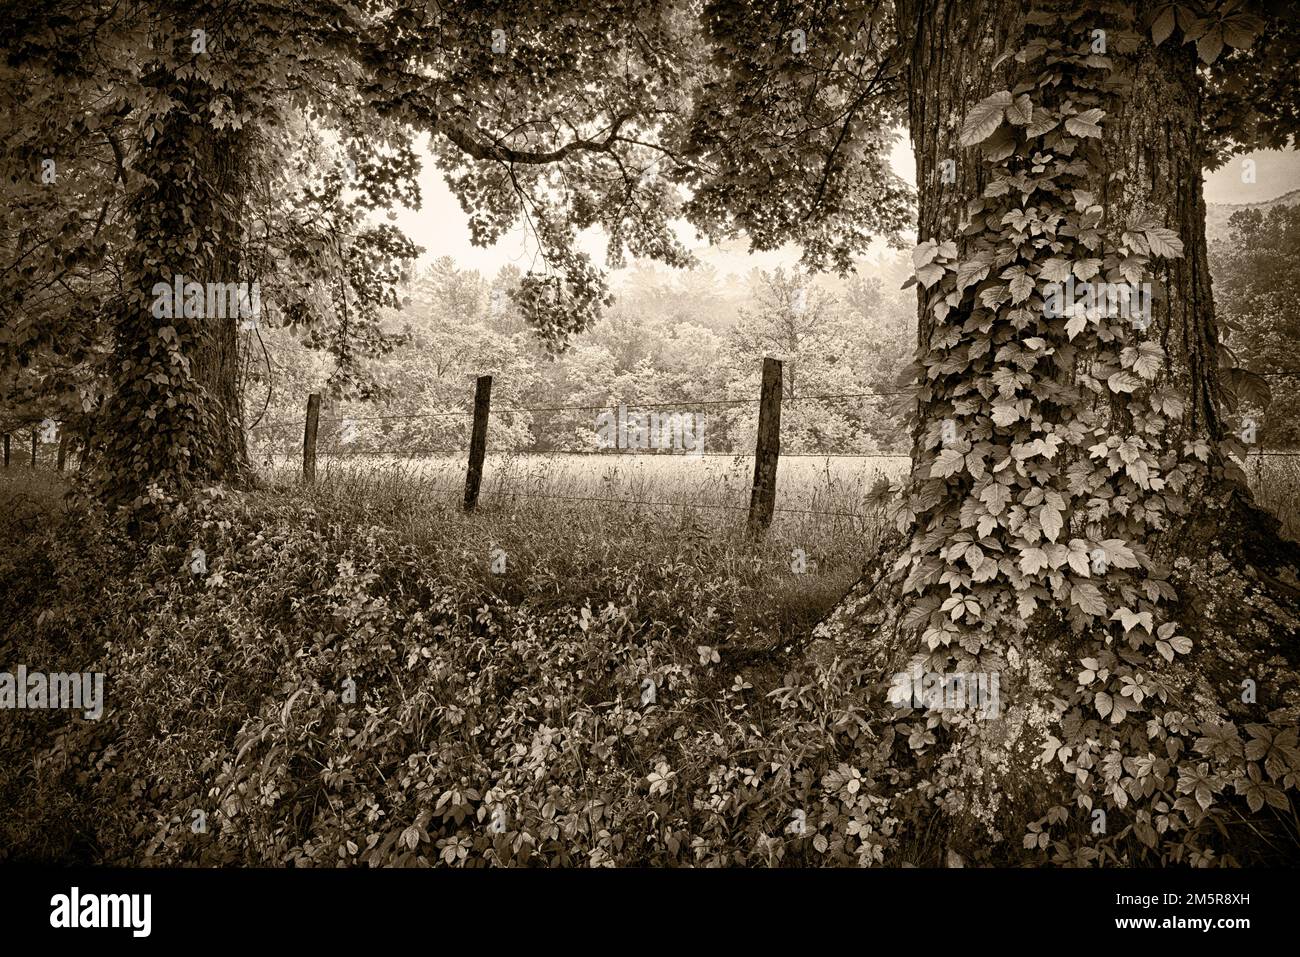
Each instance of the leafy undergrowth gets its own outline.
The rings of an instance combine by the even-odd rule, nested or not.
[[[105,714],[98,722],[67,711],[11,711],[0,718],[0,859],[145,865],[767,865],[942,864],[950,843],[876,676],[844,660],[813,663],[802,642],[859,573],[853,562],[808,528],[774,532],[762,547],[700,519],[519,505],[466,516],[446,505],[354,485],[202,494],[146,543],[137,543],[85,506],[62,502],[58,488],[0,482],[0,659],[8,669],[105,672]],[[1045,863],[1053,857],[1020,845],[1029,818],[1002,822],[1008,840],[974,842],[971,863]],[[821,560],[800,576],[790,569],[792,548],[805,547]]]

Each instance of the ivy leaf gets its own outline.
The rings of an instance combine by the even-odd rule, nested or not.
[[[1107,381],[1110,390],[1117,393],[1132,393],[1143,384],[1138,376],[1127,370],[1120,370],[1109,377]]]
[[[1015,153],[1016,138],[1013,132],[1008,128],[1000,127],[991,138],[985,140],[981,147],[986,159],[992,163],[998,163]]]
[[[959,292],[971,285],[978,282],[987,277],[990,267],[989,262],[977,257],[962,262],[958,267],[957,288]]]
[[[1183,244],[1175,231],[1166,227],[1155,227],[1143,231],[1148,242],[1152,254],[1158,256],[1166,258],[1177,258],[1183,255]]]
[[[1150,848],[1155,848],[1158,840],[1157,835],[1155,830],[1149,822],[1145,820],[1137,820],[1134,825],[1134,832],[1144,844]]]
[[[1026,211],[1022,209],[1015,209],[1006,213],[1001,222],[1004,224],[1011,224],[1016,231],[1024,231],[1030,224],[1033,221]]]
[[[1067,559],[1071,569],[1077,574],[1085,578],[1091,577],[1090,558],[1086,543],[1081,539],[1076,538],[1069,541],[1069,554]]]
[[[931,466],[930,473],[931,478],[945,478],[963,471],[965,466],[965,456],[961,451],[951,448],[946,448],[941,451],[936,460]]]
[[[1110,621],[1120,621],[1126,632],[1131,631],[1139,625],[1143,626],[1149,633],[1151,629],[1152,617],[1150,612],[1136,612],[1127,607],[1121,607],[1112,614]]]
[[[1087,324],[1087,318],[1086,313],[1082,310],[1077,310],[1071,315],[1066,324],[1067,338],[1072,341],[1074,337],[1084,330]]]
[[[1207,810],[1213,802],[1213,781],[1207,763],[1200,763],[1194,771],[1183,767],[1179,767],[1179,780],[1177,786],[1178,792],[1182,794],[1192,794],[1202,810]]]
[[[1090,280],[1098,274],[1101,265],[1100,260],[1093,258],[1089,258],[1073,262],[1072,271],[1078,279],[1085,281]]]
[[[1170,37],[1175,25],[1174,9],[1172,4],[1166,4],[1152,22],[1151,29],[1152,43],[1158,46]]]
[[[1111,724],[1117,724],[1122,721],[1130,709],[1129,704],[1123,696],[1114,696],[1112,700],[1113,707],[1110,717]],[[1120,793],[1124,793],[1121,788]]]
[[[1107,564],[1122,569],[1126,569],[1138,567],[1139,563],[1132,549],[1121,539],[1106,539],[1100,543],[1106,557]]]
[[[1005,427],[1010,425],[1019,420],[1020,416],[1014,404],[1004,403],[993,406],[992,418],[995,424]]]
[[[1031,122],[1033,114],[1032,101],[1027,93],[1015,99],[1006,109],[1006,117],[1009,122],[1015,125],[1027,125]]]
[[[1021,592],[1017,598],[1017,608],[1021,619],[1026,621],[1030,620],[1035,613],[1037,608],[1037,600],[1034,595],[1027,592]]]
[[[1190,42],[1202,36],[1208,27],[1209,20],[1197,16],[1190,7],[1174,4],[1178,24],[1184,35],[1186,41]]]
[[[1258,813],[1263,809],[1265,802],[1265,793],[1262,784],[1251,777],[1244,781],[1237,784],[1238,793],[1244,794],[1252,812]]]
[[[1026,130],[1026,135],[1031,138],[1045,135],[1057,126],[1059,119],[1041,108],[1035,112],[1035,117]]]
[[[1010,186],[1006,177],[1000,177],[990,182],[986,187],[984,191],[983,196],[987,198],[993,198],[1007,194],[1010,190]]]
[[[401,836],[401,843],[405,845],[408,849],[413,850],[419,845],[421,837],[419,829],[412,824],[404,830]]]
[[[967,146],[978,144],[988,138],[1001,124],[1005,110],[1014,101],[1010,91],[998,91],[976,104],[967,115],[960,137],[960,145]]]
[[[927,621],[932,612],[938,608],[940,599],[936,596],[919,599],[902,617],[899,622],[904,629],[911,630],[919,627]]]
[[[1048,282],[1066,282],[1071,272],[1071,265],[1069,261],[1060,257],[1054,257],[1041,264],[1038,277]]]
[[[1044,503],[1037,511],[1040,526],[1049,541],[1055,542],[1063,527],[1062,513],[1049,503]]]
[[[1071,603],[1090,615],[1099,616],[1104,615],[1106,608],[1105,602],[1097,586],[1089,582],[1072,583],[1070,598]]]
[[[1133,370],[1144,379],[1154,379],[1160,370],[1164,353],[1163,349],[1158,343],[1144,340],[1138,346],[1136,361],[1133,364]]]
[[[1010,281],[1010,287],[1013,305],[1024,301],[1029,298],[1034,288],[1034,281],[1027,276],[1021,275]]]
[[[1099,122],[1105,115],[1104,111],[1098,108],[1093,108],[1066,119],[1066,130],[1071,134],[1082,137],[1101,137],[1102,133]]]
[[[1224,47],[1223,29],[1217,24],[1196,41],[1198,56],[1207,64],[1211,64],[1218,58]]]
[[[996,482],[992,482],[980,493],[980,500],[986,504],[991,515],[996,516],[1000,514],[1011,499],[1011,492],[1006,486]]]
[[[916,269],[916,277],[924,287],[928,289],[943,277],[944,271],[942,266],[935,264],[929,264]]]
[[[1142,280],[1148,257],[1140,255],[1128,255],[1118,267],[1122,277],[1129,282],[1136,283]]]
[[[1019,562],[1019,566],[1022,573],[1028,576],[1035,575],[1049,566],[1047,555],[1043,549],[1036,547],[1031,547],[1022,551]]]
[[[1263,29],[1265,24],[1259,17],[1243,12],[1238,12],[1225,17],[1221,22],[1225,42],[1230,46],[1237,49],[1245,49],[1251,46],[1257,36]]]

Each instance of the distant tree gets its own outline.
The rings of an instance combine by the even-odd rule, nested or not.
[[[864,441],[864,418],[877,414],[880,406],[853,399],[823,400],[815,396],[853,394],[865,391],[862,384],[870,360],[868,339],[861,334],[860,318],[846,309],[844,303],[802,271],[778,269],[753,275],[752,301],[740,309],[738,320],[727,336],[727,367],[730,375],[729,394],[758,396],[762,359],[770,356],[783,362],[782,438],[787,450],[832,452],[875,451],[875,440]],[[757,421],[757,405],[737,408],[728,413],[732,427],[750,446]]]
[[[1243,372],[1239,377],[1244,398],[1259,412],[1258,441],[1262,447],[1291,447],[1300,442],[1300,356],[1296,355],[1300,337],[1300,205],[1276,205],[1267,210],[1249,209],[1235,212],[1228,221],[1229,237],[1211,245],[1209,262],[1214,279],[1215,304],[1226,332],[1225,341]]]

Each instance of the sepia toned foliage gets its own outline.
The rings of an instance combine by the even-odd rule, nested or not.
[[[241,6],[81,3],[14,17],[5,34],[5,179],[18,213],[3,218],[4,360],[80,395],[100,498],[133,507],[130,544],[106,521],[105,550],[142,548],[155,571],[152,636],[166,642],[198,621],[222,621],[203,640],[256,632],[285,595],[257,590],[280,549],[318,549],[295,621],[313,650],[301,661],[243,660],[262,688],[203,743],[203,767],[176,769],[149,848],[176,862],[526,863],[540,834],[552,864],[615,862],[776,863],[772,824],[799,793],[801,853],[837,863],[934,862],[946,852],[985,863],[1208,864],[1290,855],[1297,844],[1300,550],[1254,502],[1242,464],[1258,436],[1247,417],[1269,400],[1252,363],[1277,362],[1287,301],[1254,273],[1278,268],[1260,244],[1289,242],[1289,214],[1239,217],[1220,316],[1211,282],[1202,173],[1237,151],[1292,141],[1297,5],[1214,2],[706,3],[333,3],[309,12],[271,0]],[[470,594],[419,577],[415,562],[377,528],[359,554],[290,506],[264,538],[256,515],[221,498],[249,480],[236,319],[156,314],[149,291],[179,275],[213,283],[255,274],[277,290],[276,322],[334,358],[332,399],[371,398],[389,387],[447,396],[457,356],[484,365],[519,361],[523,325],[550,355],[593,333],[570,367],[580,380],[613,366],[631,390],[654,395],[651,360],[682,370],[682,342],[638,340],[604,273],[636,258],[690,266],[679,223],[719,242],[743,236],[758,251],[796,243],[806,268],[848,274],[874,238],[898,245],[915,224],[916,352],[909,370],[911,474],[878,490],[896,531],[871,545],[866,574],[805,638],[813,640],[764,700],[788,718],[789,747],[739,726],[659,727],[626,766],[618,742],[642,734],[615,690],[592,678],[607,648],[648,625],[671,665],[641,663],[619,678],[680,682],[688,702],[743,700],[753,684],[691,684],[690,646],[705,671],[724,660],[707,634],[726,582],[691,583],[685,611],[640,623],[620,598],[598,608],[473,607]],[[405,330],[388,327],[402,287],[478,317],[484,289],[442,265],[422,286],[406,273],[418,250],[367,213],[418,202],[414,138],[423,132],[480,245],[523,225],[539,261],[498,285],[511,307],[478,337],[428,321],[424,301]],[[759,356],[784,355],[794,400],[806,376],[844,388],[872,374],[850,333],[853,312],[786,272],[768,275],[718,351],[737,370]],[[999,674],[1006,708],[996,721],[962,709],[896,706],[880,693],[890,674]],[[392,692],[400,659],[426,683],[396,704],[396,725],[337,711],[333,688],[353,672]],[[547,792],[534,773],[566,758],[522,683],[572,720],[564,734],[617,770],[590,794],[577,767]],[[176,568],[200,533],[229,550],[254,599],[222,620],[220,571],[200,588]],[[178,841],[172,815],[212,791],[236,840],[218,852]],[[460,828],[508,801],[535,826],[508,846]],[[851,437],[852,421],[826,409],[793,414],[791,430],[812,444]],[[73,174],[59,193],[38,180],[44,159],[71,153],[113,175]],[[122,668],[164,668],[156,642],[102,648]],[[913,142],[915,197],[888,165],[901,123]],[[294,728],[292,706],[305,695],[315,722],[344,729],[326,742]],[[440,621],[383,591],[400,569]],[[357,734],[385,756],[379,776],[351,767]],[[138,744],[164,716],[134,714],[113,731]],[[758,822],[725,850],[729,826],[752,804]],[[668,744],[691,738],[692,789]],[[307,800],[293,788],[347,794],[349,809]],[[134,819],[132,839],[104,838],[128,858],[149,825]],[[597,229],[607,242],[599,265],[580,240]],[[1230,829],[1245,823],[1259,842],[1235,851]],[[574,627],[604,641],[544,644]],[[936,812],[945,815],[946,848],[926,839]],[[490,660],[484,642],[508,664],[466,673],[464,662]],[[419,355],[396,370],[382,363],[408,347]],[[319,144],[333,138],[347,157],[329,162]],[[293,777],[298,765],[327,768],[304,784]],[[259,771],[241,759],[271,741]],[[436,711],[435,747],[417,731]],[[756,750],[755,768],[723,760]],[[664,561],[661,590],[680,566]]]

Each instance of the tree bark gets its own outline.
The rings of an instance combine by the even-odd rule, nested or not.
[[[1123,222],[1133,213],[1145,212],[1179,232],[1185,253],[1179,258],[1153,261],[1155,294],[1149,334],[1164,346],[1167,379],[1185,400],[1187,413],[1177,424],[1177,438],[1219,442],[1231,425],[1219,369],[1220,357],[1207,256],[1202,170],[1204,155],[1200,115],[1202,97],[1194,45],[1168,42],[1156,48],[1147,38],[1131,53],[1108,52],[1116,62],[1116,74],[1132,82],[1121,110],[1105,120],[1105,167],[1094,186],[1110,222]],[[1014,60],[993,66],[1000,54],[1015,46],[1031,4],[1017,0],[972,0],[961,4],[899,1],[896,9],[907,65],[910,131],[915,154],[918,188],[918,241],[956,239],[969,202],[980,196],[986,184],[985,167],[974,150],[958,146],[958,135],[969,108],[995,90],[1012,86]],[[1232,538],[1234,550],[1250,552],[1258,562],[1271,550],[1277,555],[1268,576],[1279,584],[1278,599],[1293,600],[1297,593],[1291,585],[1297,556],[1294,544],[1280,538],[1276,521],[1255,507],[1248,491],[1230,469],[1211,468],[1190,512],[1161,536],[1169,561],[1207,562],[1201,547],[1210,538]],[[827,625],[840,623],[864,613],[864,598],[882,590],[887,564],[872,560],[876,572],[864,578],[828,618]],[[924,351],[934,330],[933,316],[918,296],[918,347]],[[896,616],[870,603],[876,625]],[[917,418],[921,423],[932,417],[920,401]],[[955,160],[954,176],[945,176],[945,160]],[[900,552],[901,537],[894,537],[890,550]],[[1230,515],[1234,528],[1222,526]],[[1276,622],[1290,622],[1284,613]]]
[[[172,315],[156,315],[155,286],[173,284],[178,276],[199,284],[252,282],[240,273],[241,217],[249,142],[246,132],[213,126],[209,110],[216,97],[229,91],[214,89],[195,74],[179,78],[175,67],[163,62],[152,65],[147,82],[167,91],[173,103],[160,112],[140,118],[143,135],[130,165],[141,176],[128,205],[134,230],[127,263],[124,295],[117,305],[117,343],[114,388],[99,417],[91,448],[103,476],[101,493],[110,503],[136,502],[150,485],[172,490],[209,482],[240,483],[249,472],[238,378],[238,315],[208,315],[208,298],[200,315],[188,316],[180,301],[173,304]],[[189,24],[178,24],[169,34],[178,49],[189,50]]]
[[[1092,185],[1110,229],[1141,213],[1178,232],[1184,251],[1180,258],[1154,260],[1150,282],[1156,293],[1149,327],[1142,334],[1161,343],[1165,356],[1161,379],[1185,401],[1185,415],[1169,423],[1170,443],[1203,439],[1210,451],[1195,487],[1186,491],[1187,506],[1146,546],[1174,571],[1170,579],[1178,594],[1172,610],[1194,641],[1197,688],[1239,718],[1236,700],[1243,677],[1259,683],[1259,698],[1277,706],[1296,690],[1262,662],[1278,654],[1294,668],[1300,661],[1299,546],[1281,537],[1276,520],[1255,507],[1241,475],[1221,455],[1218,444],[1233,427],[1220,374],[1220,355],[1206,251],[1202,171],[1201,90],[1194,45],[1170,41],[1155,48],[1147,34],[1132,52],[1109,49],[1116,79],[1131,83],[1120,107],[1103,120],[1103,164]],[[983,195],[989,168],[976,149],[959,146],[960,129],[971,107],[996,91],[1013,89],[1024,68],[1003,53],[1019,46],[1032,3],[1009,0],[969,0],[963,3],[899,0],[895,7],[902,46],[918,187],[918,242],[954,240],[964,252],[961,230],[969,203]],[[887,539],[881,555],[871,555],[869,570],[815,631],[814,657],[822,662],[855,658],[886,680],[922,648],[919,637],[901,624],[907,606],[894,565],[920,527]],[[1061,672],[1078,663],[1067,660],[1068,638],[1046,632],[1041,621],[1028,630],[1036,643]],[[937,326],[919,288],[918,350],[927,351]],[[913,465],[924,426],[939,417],[931,400],[918,400]],[[1130,411],[1113,397],[1101,397],[1102,411],[1118,432]],[[1013,790],[1036,771],[1024,764],[992,787]],[[988,831],[954,823],[955,842],[987,840]],[[960,818],[967,812],[960,801],[948,809]],[[1046,620],[1059,609],[1047,608],[1034,616]]]

